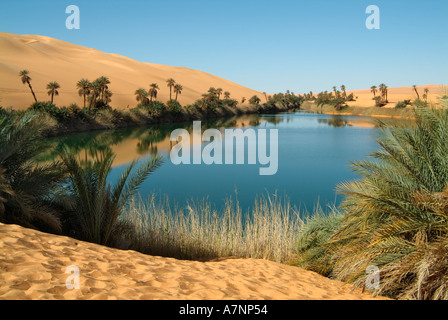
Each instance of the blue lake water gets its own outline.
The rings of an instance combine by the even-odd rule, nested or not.
[[[335,194],[335,188],[340,183],[358,177],[350,168],[351,161],[364,159],[368,155],[379,148],[375,140],[379,130],[372,126],[374,120],[370,118],[313,114],[298,112],[272,115],[245,115],[239,117],[202,122],[203,129],[214,128],[221,130],[228,128],[278,129],[278,173],[271,176],[259,176],[260,164],[250,165],[175,165],[171,163],[169,155],[171,150],[170,135],[174,129],[184,128],[192,133],[192,123],[163,125],[108,131],[84,133],[63,137],[48,139],[52,147],[50,152],[46,155],[47,159],[55,156],[64,144],[78,152],[89,154],[93,151],[111,148],[117,155],[114,167],[109,178],[112,183],[118,177],[130,161],[137,158],[143,160],[156,152],[164,157],[163,165],[145,181],[140,190],[141,197],[145,198],[155,193],[158,196],[167,196],[172,203],[182,206],[188,201],[206,199],[218,209],[223,207],[225,198],[237,196],[242,209],[251,208],[257,196],[276,193],[280,197],[287,196],[291,204],[301,209],[311,211],[318,202],[323,206],[340,202],[343,196]]]

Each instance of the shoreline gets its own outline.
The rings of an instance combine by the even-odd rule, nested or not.
[[[44,132],[43,137],[48,138],[69,136],[74,134],[101,131],[143,127],[155,125],[164,125],[184,123],[197,120],[208,121],[231,118],[237,116],[268,113],[273,114],[291,111],[298,108],[297,106],[289,107],[280,107],[276,106],[265,111],[257,109],[257,106],[250,106],[244,105],[235,109],[225,108],[221,109],[215,114],[194,114],[190,113],[184,108],[185,112],[182,116],[177,118],[169,114],[158,117],[153,117],[148,114],[135,114],[117,122],[111,122],[104,118],[110,118],[108,112],[112,114],[116,112],[122,113],[123,111],[116,109],[106,110],[105,114],[100,114],[99,118],[95,116],[84,121],[83,120],[75,119],[69,123],[62,123],[46,112],[40,113],[45,117],[45,121],[49,126]],[[17,112],[15,109],[8,113],[11,114]]]
[[[317,114],[344,116],[368,117],[373,118],[397,119],[406,120],[414,120],[415,118],[411,111],[414,110],[410,107],[402,109],[391,108],[369,107],[350,106],[345,108],[340,111],[336,111],[333,106],[325,105],[319,108],[314,102],[306,101],[301,105],[301,111],[310,111]],[[382,111],[386,114],[381,114]]]

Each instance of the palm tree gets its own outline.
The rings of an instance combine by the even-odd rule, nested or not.
[[[151,84],[150,85],[149,93],[150,97],[150,100],[152,103],[153,99],[152,101],[153,97],[156,101],[158,92],[157,90],[159,90],[159,88],[158,84],[154,83],[153,83]]]
[[[4,223],[13,223],[22,225],[26,227],[39,228],[43,231],[54,232],[61,232],[61,223],[56,212],[52,207],[50,197],[59,186],[64,177],[64,173],[59,162],[47,162],[43,164],[38,164],[36,157],[49,148],[41,143],[45,126],[43,120],[36,113],[26,113],[22,116],[14,115],[8,115],[0,116],[0,221]]]
[[[181,84],[176,84],[174,87],[174,92],[176,95],[176,99],[174,100],[178,101],[178,95],[181,94],[182,94],[183,88]]]
[[[266,102],[268,102],[267,93],[265,92],[263,92],[263,94],[265,97]]]
[[[256,95],[252,96],[249,100],[249,103],[253,105],[258,105],[261,101],[261,99],[257,96]]]
[[[83,96],[84,104],[84,109],[86,106],[86,96],[88,96],[90,94],[91,90],[91,85],[92,85],[89,80],[82,78],[84,79],[79,80],[76,86],[77,87],[79,96]]]
[[[216,88],[216,94],[218,98],[219,101],[221,95],[223,91],[223,89],[222,88],[218,88],[217,90]]]
[[[230,99],[230,92],[226,91],[224,93],[224,99]]]
[[[388,87],[383,83],[379,85],[379,89],[384,102],[387,103],[388,103],[388,96],[387,98],[388,92]]]
[[[347,98],[346,89],[345,85],[341,85],[341,90],[343,93],[343,98],[346,99]]]
[[[427,103],[428,93],[429,95],[429,90],[430,89],[426,88],[424,90],[424,98]]]
[[[373,86],[369,89],[371,89],[371,91],[374,95],[374,97],[376,97],[377,87],[378,86]]]
[[[101,94],[102,86],[102,84],[99,78],[97,79],[91,83],[91,94],[89,97],[90,102],[89,106],[89,110],[94,106],[95,106],[97,101]]]
[[[333,90],[335,94],[336,98],[337,97],[337,93],[338,91],[336,86],[333,86]]]
[[[35,102],[37,102],[37,99],[35,94],[32,88],[31,83],[30,83],[32,79],[31,79],[29,75],[29,71],[27,70],[24,70],[20,71],[19,75],[21,78],[22,83],[25,84],[25,83],[28,84],[29,87],[34,98]]]
[[[167,85],[170,89],[170,100],[172,100],[172,90],[176,83],[174,79],[171,78],[167,80]]]
[[[114,243],[114,235],[118,230],[118,219],[128,203],[145,179],[160,166],[162,162],[161,157],[155,155],[132,173],[138,162],[137,160],[133,161],[123,172],[117,183],[113,187],[108,181],[108,176],[111,170],[115,155],[110,149],[95,154],[92,160],[79,160],[67,147],[60,156],[64,166],[69,175],[66,195],[61,205],[67,213],[67,219],[71,229],[76,231],[76,235],[80,239],[104,245]]]
[[[47,94],[51,96],[51,102],[53,105],[53,101],[54,95],[58,96],[59,94],[58,90],[56,90],[60,88],[60,85],[56,82],[55,81],[53,82],[48,83],[46,89],[48,90]]]
[[[135,93],[137,102],[141,102],[144,106],[145,105],[148,98],[147,98],[149,94],[148,93],[144,88],[140,88],[135,91]]]
[[[416,94],[417,94],[417,97],[420,101],[420,97],[418,92],[417,87],[416,85],[413,85],[413,88]]]
[[[412,127],[397,127],[385,126],[378,141],[381,149],[372,155],[374,159],[355,162],[352,167],[361,175],[361,179],[348,183],[341,184],[337,189],[347,196],[342,204],[343,216],[342,226],[332,237],[327,251],[332,253],[339,280],[343,279],[364,286],[366,266],[375,265],[381,270],[381,282],[378,294],[386,294],[406,299],[448,299],[448,288],[446,284],[448,243],[448,111],[422,108],[415,108],[416,125]]]
[[[246,98],[244,97],[242,97],[241,102],[243,105],[246,100]]]
[[[103,100],[107,105],[112,101],[111,98],[113,95],[113,94],[110,90],[106,89],[105,91],[104,89],[103,96]]]
[[[218,96],[217,95],[217,89],[213,88],[215,87],[210,87],[208,91],[206,91],[210,94]]]
[[[102,101],[104,99],[104,95],[105,91],[109,89],[108,85],[111,83],[109,79],[107,77],[101,76],[101,77],[97,79],[99,86],[100,92],[99,96]]]

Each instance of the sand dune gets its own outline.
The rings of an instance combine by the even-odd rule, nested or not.
[[[76,45],[48,37],[35,35],[19,35],[0,32],[0,106],[21,109],[27,108],[34,101],[27,85],[23,85],[18,76],[19,70],[29,69],[33,88],[39,100],[44,101],[50,100],[46,90],[46,84],[52,81],[57,81],[61,86],[60,95],[55,98],[55,103],[60,106],[75,103],[82,105],[84,100],[77,94],[76,83],[82,78],[93,80],[100,76],[107,76],[111,81],[110,89],[113,93],[112,107],[120,109],[133,107],[137,104],[134,93],[140,87],[149,89],[149,84],[154,82],[159,84],[160,89],[158,100],[165,102],[169,99],[169,89],[166,85],[166,79],[173,78],[185,88],[179,99],[180,103],[184,105],[192,103],[196,100],[211,87],[220,88],[231,93],[231,97],[240,101],[242,97],[249,98],[254,95],[258,95],[264,101],[262,93],[242,86],[227,80],[204,72],[183,67],[174,67],[140,62],[126,57]],[[389,88],[389,104],[385,107],[394,107],[398,101],[408,99],[413,100],[417,97],[412,87],[401,87],[397,88]],[[352,91],[357,97],[357,101],[348,103],[352,106],[370,107],[374,105],[373,96],[369,89]],[[443,94],[447,94],[447,87],[440,85],[422,85],[417,87],[422,97],[424,88],[429,88],[429,101],[437,102],[437,97]]]
[[[110,89],[113,93],[111,107],[123,109],[128,106],[133,107],[137,104],[134,93],[136,89],[141,87],[149,90],[149,83],[158,83],[160,90],[158,100],[165,102],[169,99],[169,89],[166,85],[166,80],[172,78],[183,85],[184,90],[179,97],[180,104],[186,105],[193,102],[197,99],[211,87],[220,88],[231,93],[231,97],[239,100],[243,97],[249,98],[255,94],[262,98],[261,93],[207,73],[183,67],[174,67],[140,62],[120,55],[104,53],[97,50],[75,45],[48,37],[33,35],[19,35],[0,32],[0,105],[4,107],[13,107],[17,109],[27,108],[34,101],[27,85],[23,85],[18,76],[19,71],[25,69],[29,70],[32,81],[32,85],[38,99],[44,101],[50,100],[45,89],[48,82],[56,81],[61,85],[60,96],[55,97],[55,104],[67,106],[74,102],[81,106],[84,100],[77,94],[76,83],[82,78],[87,78],[92,81],[100,76],[107,76],[111,81]]]
[[[389,103],[383,107],[388,108],[394,108],[397,102],[407,100],[413,100],[417,99],[417,95],[414,90],[412,86],[407,87],[397,87],[388,89],[388,99]],[[448,87],[443,85],[435,85],[430,84],[426,85],[417,86],[418,91],[421,99],[423,99],[424,89],[429,88],[428,101],[435,104],[439,102],[438,98],[444,95],[448,95]],[[375,106],[375,102],[371,99],[374,97],[372,92],[368,88],[363,90],[359,90],[347,91],[347,94],[354,93],[355,97],[357,97],[356,101],[350,102],[348,104],[349,106],[370,107]]]
[[[84,299],[101,300],[105,299],[180,300],[234,299],[243,300],[284,300],[322,299],[337,300],[341,299],[356,300],[372,299],[371,295],[357,291],[352,292],[349,285],[325,278],[315,273],[298,268],[262,260],[246,259],[231,259],[214,262],[183,261],[172,259],[145,255],[132,251],[122,251],[76,240],[71,238],[47,234],[13,225],[0,224],[0,299]],[[66,280],[71,274],[65,273],[72,264],[79,268],[79,289],[68,290]]]

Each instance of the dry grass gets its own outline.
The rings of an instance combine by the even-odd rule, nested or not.
[[[303,224],[296,209],[291,207],[286,199],[281,199],[274,197],[261,197],[255,201],[255,205],[252,211],[243,214],[238,202],[227,200],[224,211],[219,212],[211,208],[207,202],[188,204],[186,208],[172,210],[169,204],[158,201],[153,197],[145,202],[141,199],[134,199],[123,217],[123,223],[133,226],[128,234],[128,241],[132,244],[130,248],[148,254],[172,257],[181,259],[206,260],[227,257],[252,258],[266,259],[277,262],[285,263],[290,262],[297,258],[296,242],[299,230]]]

